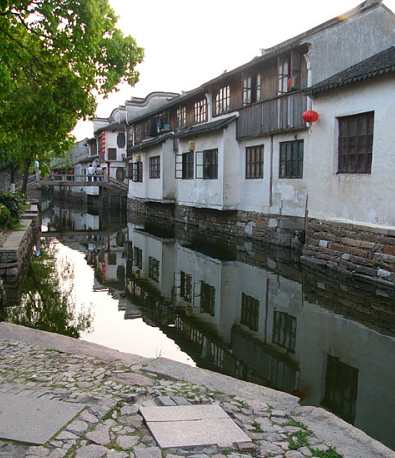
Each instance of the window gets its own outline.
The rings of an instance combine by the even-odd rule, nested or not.
[[[200,299],[200,303],[201,311],[209,314],[213,316],[214,316],[215,312],[215,288],[212,286],[202,281],[201,284]]]
[[[128,178],[132,179],[133,173],[133,164],[132,162],[128,162],[128,167],[127,171],[128,175]]]
[[[181,271],[180,274],[181,283],[180,288],[180,296],[186,301],[191,303],[192,301],[192,275]]]
[[[252,103],[252,77],[250,76],[243,79],[242,95],[243,105],[243,106],[248,105]]]
[[[126,143],[126,140],[125,133],[118,133],[117,138],[117,146],[120,148],[124,148]]]
[[[242,81],[242,98],[243,106],[250,105],[248,104],[259,102],[261,99],[261,92],[262,88],[261,79],[261,74],[257,74],[257,75],[245,77]]]
[[[288,55],[284,56],[279,59],[278,71],[279,83],[279,95],[284,94],[290,91],[292,83],[291,74],[291,57],[289,53]]]
[[[304,145],[304,140],[297,140],[293,141],[284,142],[280,143],[280,169],[279,178],[303,178],[303,167]]]
[[[215,111],[217,115],[224,113],[226,113],[230,108],[230,86],[228,85],[220,89],[219,90],[216,95],[215,100]]]
[[[177,127],[184,127],[186,124],[186,107],[184,106],[182,107],[178,107],[177,110]]]
[[[117,263],[116,253],[109,252],[108,255],[108,265],[116,265]]]
[[[218,149],[212,149],[203,151],[203,179],[218,179]]]
[[[338,173],[371,173],[373,140],[374,118],[374,112],[370,112],[351,116],[338,118],[339,126],[338,164]]]
[[[182,156],[182,179],[193,179],[194,156],[192,151],[181,154],[183,155]]]
[[[148,271],[149,278],[156,282],[159,282],[159,268],[160,264],[158,260],[152,257],[149,257],[149,273]]]
[[[207,101],[205,97],[204,98],[194,103],[194,122],[197,123],[201,123],[206,121],[207,119]]]
[[[261,74],[257,74],[256,79],[256,86],[255,90],[256,98],[256,102],[260,102],[262,97],[262,87]]]
[[[135,182],[143,182],[143,165],[142,161],[132,162],[132,181]]]
[[[263,144],[258,146],[246,147],[246,179],[252,179],[263,178],[263,154],[264,148]]]
[[[116,160],[117,158],[117,149],[115,148],[108,148],[108,160]]]
[[[278,345],[293,353],[295,351],[296,337],[296,318],[284,312],[274,311],[273,333],[272,338],[273,343]]]
[[[242,294],[241,320],[241,323],[249,328],[254,331],[258,331],[259,311],[259,301],[256,299],[243,293]]]
[[[149,157],[149,177],[153,179],[160,178],[160,156]]]
[[[142,251],[140,248],[136,247],[134,247],[133,252],[133,257],[134,265],[140,269],[142,269]]]
[[[325,389],[325,393],[322,405],[352,425],[355,419],[356,407],[356,403],[358,391],[358,378],[359,370],[342,362],[338,358],[328,355],[327,358],[327,363]]]
[[[123,167],[117,167],[116,170],[116,179],[119,181],[123,181],[125,178],[125,171]]]

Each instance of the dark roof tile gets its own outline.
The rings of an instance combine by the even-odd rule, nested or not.
[[[362,61],[338,73],[307,89],[306,92],[314,96],[338,88],[346,86],[386,74],[395,73],[395,45]]]
[[[213,132],[225,127],[238,117],[235,115],[229,117],[220,119],[206,123],[197,125],[179,130],[176,136],[180,138],[185,138]]]

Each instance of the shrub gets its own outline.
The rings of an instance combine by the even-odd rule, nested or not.
[[[7,207],[11,214],[11,217],[15,219],[19,219],[21,215],[24,210],[26,202],[23,194],[19,193],[13,193],[8,192],[0,194],[0,204],[1,204]]]
[[[9,209],[4,205],[0,203],[0,228],[7,227],[11,219],[11,213]]]

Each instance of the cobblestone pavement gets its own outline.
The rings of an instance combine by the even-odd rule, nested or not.
[[[20,393],[42,396],[67,402],[84,404],[86,408],[42,447],[0,440],[0,457],[97,458],[150,458],[165,457],[172,458],[183,457],[200,458],[213,457],[217,458],[269,457],[284,458],[322,457],[335,458],[340,456],[320,440],[302,424],[296,421],[285,411],[277,410],[261,401],[249,401],[210,390],[203,386],[167,379],[144,371],[139,363],[131,365],[119,360],[108,362],[91,357],[46,350],[26,344],[0,340],[0,392]],[[180,405],[218,403],[247,434],[252,442],[237,445],[233,444],[176,449],[160,449],[144,423],[139,411],[140,406],[159,405]]]

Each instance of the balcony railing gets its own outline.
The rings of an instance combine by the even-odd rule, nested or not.
[[[247,107],[240,110],[240,115],[238,119],[238,139],[246,138],[250,138],[297,129],[303,129],[307,126],[303,120],[303,113],[306,109],[307,105],[307,96],[299,92],[282,96]]]

